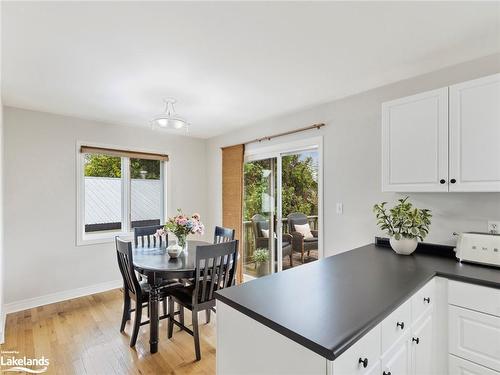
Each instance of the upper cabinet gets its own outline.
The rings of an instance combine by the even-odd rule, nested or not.
[[[382,191],[415,192],[480,191],[500,191],[500,74],[491,76],[387,102],[382,105]]]
[[[443,88],[395,100],[382,104],[383,164],[383,191],[447,191],[448,167],[448,88]]]
[[[450,86],[449,92],[449,115],[450,119],[449,128],[449,170],[450,184],[449,191],[500,191],[500,74],[498,74]]]

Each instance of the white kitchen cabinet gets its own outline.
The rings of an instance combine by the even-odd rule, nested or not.
[[[460,357],[480,364],[500,372],[500,317],[498,317],[450,305],[449,308],[449,349],[450,353]]]
[[[500,74],[490,76],[465,82],[451,86],[449,90],[449,165],[450,191],[500,191]]]
[[[382,105],[382,191],[447,191],[448,169],[448,88],[443,88],[387,102]]]
[[[382,370],[382,375],[408,375],[412,372],[410,370],[411,360],[411,336],[408,331],[389,351],[383,355],[381,360]]]
[[[452,375],[499,375],[499,373],[495,371],[474,363],[455,356],[453,355],[449,355],[449,374]]]
[[[379,324],[371,330],[357,342],[353,345],[337,359],[333,363],[333,373],[341,375],[366,375],[376,373],[373,367],[380,368],[379,358],[381,351],[381,326]]]
[[[404,192],[500,192],[500,73],[481,78],[391,101],[382,104],[382,190]]]
[[[500,375],[500,290],[446,279],[434,278],[416,292],[344,352],[331,362],[325,358],[217,300],[217,374],[274,374],[374,375]],[[443,338],[444,346],[439,345],[437,338]],[[252,353],[254,360],[249,360],[248,353]],[[404,330],[398,323],[405,323]]]
[[[431,313],[423,317],[422,320],[417,323],[412,327],[411,344],[412,348],[411,352],[411,375],[425,375],[434,373],[434,363],[433,352],[434,348],[433,331],[433,314]]]
[[[464,283],[450,280],[448,284],[448,350],[450,355],[449,360],[449,374],[467,374],[490,375],[495,374],[500,375],[500,290],[487,287]]]

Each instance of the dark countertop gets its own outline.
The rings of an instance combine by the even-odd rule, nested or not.
[[[216,298],[239,311],[330,360],[335,359],[436,275],[447,278],[496,288],[500,288],[500,270],[490,267],[459,263],[455,259],[415,253],[409,256],[398,255],[390,249],[372,244],[265,277],[218,292]]]

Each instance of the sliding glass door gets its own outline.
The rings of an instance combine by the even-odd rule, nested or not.
[[[274,156],[260,159],[258,155],[247,159],[244,168],[244,181],[243,254],[244,274],[248,277],[259,277],[291,268],[316,260],[320,257],[319,244],[320,234],[318,230],[319,196],[319,152],[317,148],[278,153]]]
[[[272,267],[274,263],[274,258],[276,246],[275,240],[275,212],[276,200],[275,196],[276,190],[276,158],[271,158],[246,162],[244,165],[244,205],[243,212],[244,220],[243,224],[244,250],[243,254],[244,274],[253,277],[257,277],[264,276],[273,272]]]

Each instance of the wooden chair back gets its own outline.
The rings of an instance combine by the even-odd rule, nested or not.
[[[193,295],[193,306],[210,302],[215,303],[215,299],[214,292],[233,285],[236,277],[237,257],[238,240],[231,240],[233,241],[223,242],[218,244],[198,246],[196,252],[196,268],[195,287]]]
[[[133,264],[132,243],[129,241],[125,241],[116,236],[115,241],[117,254],[117,258],[118,264],[123,280],[125,293],[131,294],[136,296],[141,293],[141,288],[136,276]]]
[[[139,237],[141,240],[141,246],[145,248],[145,238],[147,241],[147,247],[151,247],[151,242],[153,243],[153,247],[156,247],[157,239],[155,235],[158,229],[164,228],[164,225],[153,225],[155,226],[135,227],[134,230],[134,244],[136,248],[139,246]],[[163,245],[162,244],[162,239],[160,236],[159,241],[159,246]],[[166,240],[166,244],[168,244],[168,234]]]
[[[214,244],[231,241],[234,240],[235,234],[235,230],[233,229],[216,226],[215,228],[214,239]]]

